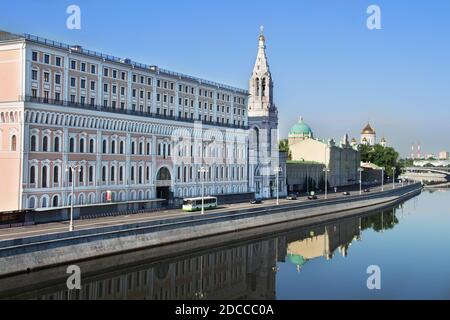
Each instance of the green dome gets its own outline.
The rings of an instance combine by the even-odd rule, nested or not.
[[[307,259],[306,259],[302,256],[301,255],[289,254],[289,259],[291,263],[297,266],[300,266],[304,265],[307,261]]]
[[[308,136],[313,135],[312,131],[309,125],[303,122],[303,118],[301,118],[299,122],[293,126],[290,132],[291,135],[297,135]]]

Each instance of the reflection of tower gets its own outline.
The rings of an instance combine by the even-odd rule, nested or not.
[[[412,144],[411,149],[411,159],[414,159],[414,144]]]
[[[421,146],[419,142],[418,147],[418,152],[417,157],[420,161],[421,157]]]

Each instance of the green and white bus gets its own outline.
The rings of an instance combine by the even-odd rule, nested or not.
[[[202,198],[200,197],[198,198],[187,198],[183,200],[183,205],[182,210],[186,212],[191,212],[200,211],[202,207]],[[204,197],[204,209],[207,210],[213,209],[217,208],[217,198],[215,197]]]

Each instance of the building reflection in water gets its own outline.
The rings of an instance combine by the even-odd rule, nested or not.
[[[179,300],[204,299],[225,300],[246,299],[257,300],[276,299],[275,286],[278,263],[286,262],[294,264],[299,272],[308,261],[319,258],[332,259],[336,253],[346,257],[349,253],[349,249],[354,241],[363,241],[362,232],[367,229],[372,229],[380,233],[393,228],[398,222],[395,213],[395,209],[367,216],[348,218],[325,224],[301,228],[269,239],[258,240],[252,243],[238,246],[217,249],[217,250],[181,258],[175,258],[171,261],[138,266],[124,270],[120,270],[115,273],[99,274],[89,279],[82,279],[82,289],[69,292],[63,284],[58,288],[42,288],[18,298],[45,299],[150,299],[159,300],[164,299]]]

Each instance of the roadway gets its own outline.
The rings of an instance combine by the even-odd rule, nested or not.
[[[126,225],[132,223],[136,223],[174,218],[182,216],[196,216],[200,214],[199,212],[193,213],[186,213],[178,209],[172,209],[153,212],[119,216],[111,217],[101,217],[93,219],[83,220],[75,220],[74,225],[76,230],[87,230],[102,227]],[[69,224],[66,220],[65,222],[57,222],[35,225],[4,229],[0,229],[0,241],[22,238],[41,235],[59,233],[68,231]],[[236,210],[271,207],[276,206],[276,199],[265,200],[260,204],[243,203],[228,205],[220,205],[217,209],[205,211],[205,216],[217,213],[231,212]],[[359,187],[353,187],[339,188],[336,194],[332,188],[328,194],[328,199],[344,198],[343,192],[348,191],[353,195],[359,194]],[[294,200],[287,200],[281,197],[279,200],[279,205],[306,202],[311,202],[306,196],[302,196]],[[375,187],[371,186],[371,193],[381,192],[381,186]],[[392,190],[392,183],[384,185],[384,190]],[[324,193],[317,193],[318,200],[324,200]],[[396,188],[401,186],[401,184],[397,184]]]

